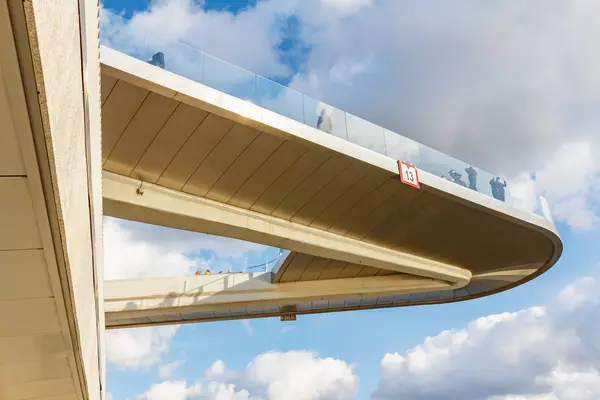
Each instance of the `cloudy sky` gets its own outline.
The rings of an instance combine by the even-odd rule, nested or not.
[[[103,0],[103,31],[123,27],[106,12],[110,9],[130,20],[131,35],[145,41],[168,41],[174,54],[179,47],[194,47],[463,160],[523,184],[535,186],[549,201],[566,249],[558,265],[538,280],[509,292],[471,302],[439,306],[307,316],[289,324],[269,319],[108,332],[108,389],[114,399],[324,399],[571,399],[600,399],[599,281],[600,203],[600,66],[600,3],[596,0],[409,1],[403,0],[159,0]],[[237,269],[269,260],[278,250],[249,243],[105,219],[107,279],[188,274],[198,268]]]

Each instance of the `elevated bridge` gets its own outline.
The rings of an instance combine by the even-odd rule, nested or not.
[[[547,209],[540,205],[537,213],[520,208],[509,197],[501,201],[482,190],[475,190],[419,168],[420,189],[401,183],[396,159],[365,145],[366,139],[352,141],[259,105],[208,86],[107,47],[102,47],[103,198],[105,215],[152,224],[234,238],[286,249],[285,255],[273,271],[263,275],[239,274],[205,277],[150,279],[106,283],[106,310],[108,327],[138,326],[165,323],[253,317],[398,306],[464,300],[498,292],[523,283],[547,270],[558,258],[563,248]],[[432,164],[432,151],[420,151],[425,167],[449,162],[444,158]],[[357,129],[365,128],[367,137],[372,128],[365,120]],[[414,146],[407,138],[398,137],[395,142]]]

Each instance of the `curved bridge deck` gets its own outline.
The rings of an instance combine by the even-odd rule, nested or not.
[[[347,309],[464,299],[496,292],[529,280],[555,263],[563,249],[552,221],[420,170],[421,189],[416,189],[400,182],[396,160],[380,154],[108,48],[102,48],[104,211],[110,216],[236,238],[287,249],[291,252],[269,278],[269,285],[376,277],[394,279],[400,274],[417,279],[432,279],[438,286],[411,292],[407,287],[398,287],[397,296],[386,292],[385,300],[357,292],[336,300],[341,307],[325,307],[329,309]],[[124,310],[107,307],[107,321],[114,326],[131,325],[144,309]],[[313,308],[284,300],[277,310],[318,311]],[[202,300],[195,305],[185,303],[192,313],[203,312]],[[164,314],[181,314],[174,305]],[[107,282],[107,288],[122,283]]]

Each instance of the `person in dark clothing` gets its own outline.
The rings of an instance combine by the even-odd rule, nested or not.
[[[505,189],[507,185],[506,181],[501,182],[499,177],[496,177],[489,181],[491,187],[492,193],[492,195],[494,198],[504,202],[505,200]]]
[[[157,66],[162,69],[165,69],[165,63],[164,54],[161,52],[157,52],[159,53],[154,54],[151,59],[147,61],[149,64]]]
[[[331,117],[327,112],[325,108],[324,107],[321,111],[320,115],[317,122],[317,129],[318,129],[331,134],[332,130],[332,122]]]
[[[455,170],[453,169],[452,168],[449,172],[449,175],[453,182],[460,185],[465,187],[467,186],[465,182],[461,179],[462,175]]]
[[[473,190],[477,191],[477,170],[476,170],[471,166],[469,166],[469,167],[465,169],[465,171],[468,175],[469,184],[469,188]]]

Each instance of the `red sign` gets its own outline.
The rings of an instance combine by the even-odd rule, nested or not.
[[[398,161],[399,172],[401,181],[406,184],[416,188],[420,188],[420,184],[418,174],[418,169],[413,165],[403,161]]]

